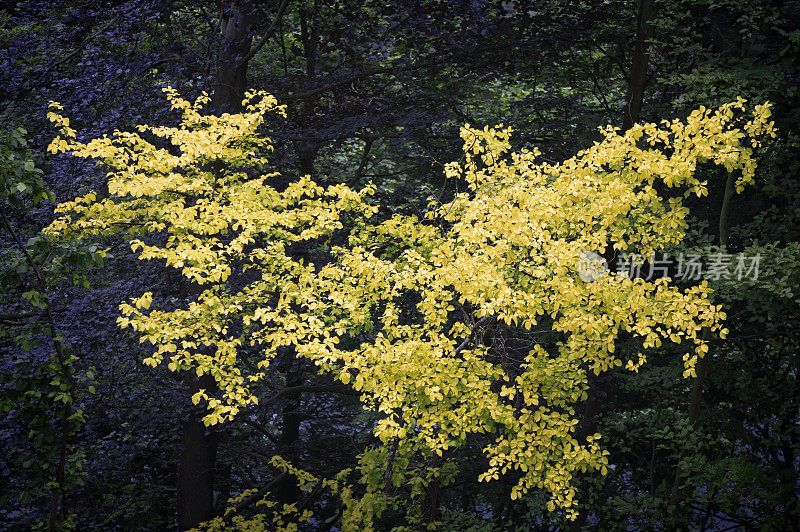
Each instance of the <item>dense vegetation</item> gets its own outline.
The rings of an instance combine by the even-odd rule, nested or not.
[[[794,0],[551,1],[489,0],[325,0],[223,1],[81,0],[73,2],[6,1],[0,14],[0,123],[0,347],[0,521],[9,529],[189,530],[305,530],[800,529],[800,312],[800,110],[800,3]]]

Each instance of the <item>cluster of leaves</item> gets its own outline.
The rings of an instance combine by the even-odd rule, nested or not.
[[[159,93],[168,82],[191,96],[214,87],[217,69],[240,68],[217,24],[238,8],[243,13],[241,39],[265,44],[245,65],[249,86],[267,88],[287,105],[288,119],[268,122],[276,150],[269,159],[289,177],[295,164],[319,183],[349,182],[352,188],[373,178],[381,212],[415,212],[422,219],[428,186],[446,203],[464,184],[430,168],[461,156],[456,123],[513,123],[515,148],[539,146],[546,161],[562,160],[598,138],[596,126],[618,121],[630,75],[638,6],[650,3],[490,0],[247,2],[120,0],[55,3],[32,0],[2,4],[0,120],[25,124],[33,140],[50,136],[42,110],[52,98],[63,103],[84,139],[140,123],[175,124]],[[669,491],[680,461],[686,502],[679,513],[694,527],[799,528],[796,459],[800,450],[797,384],[796,242],[800,236],[798,172],[798,10],[795,1],[662,0],[656,3],[642,119],[682,118],[701,105],[714,108],[741,95],[753,102],[773,101],[780,135],[759,152],[755,185],[731,203],[729,253],[761,253],[761,274],[757,282],[711,282],[715,304],[724,307],[729,338],[709,340],[710,371],[698,395],[681,378],[685,346],[664,345],[647,349],[625,332],[614,345],[619,359],[635,368],[640,350],[647,362],[634,375],[619,368],[590,386],[600,402],[595,418],[609,456],[609,475],[581,480],[581,515],[605,528],[661,528],[669,518]],[[32,235],[38,243],[28,248],[51,281],[67,280],[52,291],[59,327],[83,365],[98,365],[98,394],[82,405],[90,422],[79,438],[85,445],[93,482],[68,497],[85,527],[172,526],[176,451],[180,428],[168,406],[188,402],[171,374],[140,365],[135,336],[116,329],[117,302],[152,290],[155,309],[187,308],[198,292],[185,293],[180,275],[156,262],[138,263],[120,238],[102,239],[118,257],[88,292],[67,286],[90,249],[33,236],[51,221],[51,208],[34,210],[24,201],[12,213],[25,241]],[[275,442],[254,432],[251,423],[281,432],[280,408],[302,412],[303,422],[295,448],[305,469],[330,478],[329,464],[352,465],[347,454],[366,441],[375,416],[367,412],[353,417],[353,403],[307,392],[292,404],[263,400],[282,384],[286,349],[263,370],[271,375],[248,386],[261,401],[224,424],[225,442],[217,457],[216,492],[266,484],[274,473],[257,456],[275,452]],[[510,503],[508,494],[519,478],[512,473],[478,490],[469,482],[488,468],[480,453],[493,437],[472,435],[468,446],[447,453],[447,464],[458,463],[460,479],[443,492],[442,511],[466,513],[464,521],[444,526],[464,530],[466,521],[564,526],[559,516],[540,512],[549,498],[537,489]],[[28,262],[10,246],[3,246],[4,313],[39,316],[2,323],[10,360],[21,356],[16,343],[33,346],[37,368],[45,368],[50,351],[40,349],[39,313],[17,294],[38,294]],[[542,321],[530,330],[488,318],[477,326],[465,349],[479,341],[490,348],[486,356],[514,376],[534,343],[554,345],[561,338]],[[701,253],[724,251],[711,248],[724,186],[723,167],[701,164],[696,170],[708,180],[708,196],[684,198],[689,227],[684,244]],[[53,157],[44,178],[59,197],[72,197],[92,189],[104,198],[103,171],[70,157]],[[11,415],[3,420],[5,449],[25,449],[25,426]],[[247,342],[236,349],[244,377],[253,374],[262,354]],[[317,267],[327,263],[327,244],[295,243],[286,249],[296,260],[311,245]],[[416,293],[398,301],[402,319],[419,321]],[[378,471],[391,455],[384,445],[369,455],[369,467]],[[701,419],[693,428],[685,406],[699,396]],[[64,245],[77,263],[48,267]],[[330,382],[330,376],[312,377],[304,359],[302,383]],[[387,261],[403,250],[390,244],[374,251]],[[352,344],[372,340],[374,329],[342,340]],[[23,460],[7,465],[3,478],[15,479]],[[164,235],[136,235],[151,246]],[[269,184],[282,191],[287,179],[276,176]],[[419,464],[423,457],[414,456],[408,461],[420,476]],[[395,468],[408,456],[395,452]],[[657,186],[660,195],[680,194]],[[216,388],[207,395],[224,400]],[[10,479],[7,493],[19,485]]]
[[[751,182],[755,166],[752,154],[763,136],[773,135],[769,106],[756,106],[751,117],[743,117],[744,100],[692,113],[687,120],[635,126],[623,135],[608,127],[601,141],[561,164],[537,163],[537,151],[512,152],[509,129],[463,128],[465,162],[446,165],[447,177],[467,182],[468,190],[444,205],[432,204],[426,220],[404,215],[373,223],[377,209],[367,202],[371,189],[355,192],[340,184],[323,189],[304,177],[279,192],[268,184],[275,174],[255,177],[245,170],[262,168],[270,142],[256,133],[267,112],[282,112],[272,96],[250,92],[241,114],[202,115],[205,95],[192,104],[168,89],[168,99],[183,115],[178,128],[141,126],[138,131],[168,140],[175,149],[161,148],[132,132],[80,143],[66,118],[53,111],[49,116],[62,130],[49,149],[97,159],[109,167],[109,197],[99,199],[93,192],[57,207],[64,214],[45,231],[49,236],[71,241],[122,232],[132,237],[131,245],[142,259],[160,259],[198,286],[199,294],[187,308],[168,309],[148,292],[121,307],[120,326],[132,328],[155,349],[144,362],[156,366],[168,357],[168,369],[213,376],[217,390],[200,390],[192,400],[208,402],[207,425],[222,423],[258,400],[249,387],[266,375],[248,364],[257,348],[257,368],[264,369],[282,347],[290,347],[362,394],[364,404],[381,415],[374,431],[384,448],[363,472],[369,501],[379,501],[384,469],[419,452],[438,455],[463,444],[470,433],[492,436],[484,451],[489,464],[481,480],[497,479],[513,470],[519,473],[512,499],[538,487],[551,493],[547,508],[575,516],[575,473],[593,468],[605,472],[609,462],[596,433],[580,441],[575,435],[575,406],[586,397],[587,370],[597,374],[625,364],[614,352],[622,336],[648,348],[666,341],[692,343],[694,352],[684,355],[685,376],[693,375],[697,358],[708,350],[699,333],[703,328],[721,332],[721,308],[710,303],[706,284],[681,290],[665,282],[606,275],[587,283],[576,272],[580,253],[613,250],[645,254],[682,241],[688,212],[680,196],[661,198],[656,187],[678,187],[702,197],[708,185],[695,171],[698,164],[709,160],[731,172],[740,170],[739,188]],[[501,362],[480,333],[491,322],[553,337],[552,344],[528,339],[523,360]],[[333,258],[325,265],[297,260],[288,250],[293,244],[313,242],[328,245],[342,230],[350,234],[348,245],[332,245]],[[414,475],[399,466],[388,474],[398,487]],[[161,240],[135,238],[163,233]],[[370,520],[381,509],[363,512]],[[627,367],[638,369],[642,356]]]

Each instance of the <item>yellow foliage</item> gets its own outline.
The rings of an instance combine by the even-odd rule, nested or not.
[[[575,270],[582,252],[603,253],[610,245],[619,252],[646,255],[682,241],[688,212],[680,196],[664,199],[656,187],[680,187],[686,194],[706,195],[708,186],[695,170],[706,161],[739,173],[737,190],[753,182],[756,164],[753,152],[762,136],[774,134],[768,105],[756,106],[751,118],[743,118],[743,99],[714,110],[695,110],[687,120],[638,125],[623,134],[606,127],[601,141],[560,164],[539,163],[536,151],[512,151],[509,128],[461,128],[466,161],[445,166],[447,177],[466,180],[470,189],[431,211],[425,220],[398,215],[382,223],[369,223],[375,208],[364,202],[371,189],[355,192],[343,186],[321,188],[305,177],[279,192],[269,186],[270,175],[254,178],[245,170],[263,165],[270,143],[256,134],[266,112],[283,112],[270,95],[249,94],[245,113],[212,117],[200,114],[205,97],[192,104],[167,91],[173,106],[184,113],[180,127],[138,129],[171,141],[179,154],[158,148],[131,132],[79,144],[67,121],[54,111],[50,116],[63,132],[50,149],[98,159],[109,167],[109,199],[90,194],[59,206],[58,211],[70,214],[55,221],[47,232],[66,238],[124,232],[133,237],[150,233],[166,234],[165,246],[131,240],[142,259],[160,259],[205,289],[187,308],[165,311],[147,294],[121,306],[120,326],[133,328],[155,348],[146,362],[156,366],[168,357],[168,368],[212,375],[223,393],[220,399],[200,391],[192,400],[208,402],[207,424],[227,421],[256,400],[249,388],[265,374],[248,372],[238,359],[241,346],[257,346],[264,352],[258,367],[265,368],[279,347],[290,346],[360,392],[365,406],[381,414],[374,433],[384,444],[382,455],[365,454],[361,463],[368,494],[379,492],[389,444],[398,441],[398,458],[422,449],[439,454],[464,442],[468,434],[485,433],[494,439],[484,450],[490,465],[479,479],[489,481],[514,470],[522,474],[511,495],[515,499],[534,487],[551,492],[549,507],[575,516],[573,475],[593,468],[605,473],[609,461],[597,435],[577,440],[575,406],[586,397],[587,371],[598,373],[623,365],[635,372],[646,359],[622,360],[614,347],[621,335],[640,339],[643,349],[669,341],[687,342],[694,351],[684,359],[687,377],[707,348],[699,336],[704,327],[720,332],[720,309],[710,303],[705,283],[681,291],[664,280],[649,282],[610,273],[585,283]],[[552,334],[556,346],[541,344],[529,334],[530,347],[513,374],[491,357],[479,337],[489,323]],[[320,268],[290,258],[285,247],[294,242],[324,238],[343,228],[344,212],[361,224],[346,246],[334,249],[336,260]],[[349,529],[365,528],[387,503],[380,496],[350,503]],[[416,294],[418,320],[403,319],[402,297]],[[257,279],[235,289],[228,279],[247,268],[258,272]],[[355,347],[342,347],[340,336],[369,338]]]
[[[224,392],[223,399],[208,397],[203,389],[193,397],[194,402],[207,401],[210,411],[204,420],[210,425],[230,419],[244,406],[258,401],[248,388],[265,374],[242,374],[237,351],[244,344],[261,346],[263,354],[262,367],[268,364],[276,349],[310,335],[320,335],[325,327],[319,310],[314,309],[315,265],[295,262],[284,253],[288,243],[326,238],[342,226],[340,218],[344,211],[368,218],[375,209],[361,201],[371,188],[358,193],[342,186],[320,187],[304,176],[280,193],[269,185],[277,173],[251,177],[246,171],[262,169],[273,146],[256,132],[267,113],[285,114],[272,95],[250,92],[244,102],[246,113],[217,116],[200,114],[208,99],[204,94],[193,104],[178,97],[173,89],[164,89],[173,108],[182,111],[182,121],[176,128],[141,126],[137,130],[169,141],[176,149],[159,148],[136,133],[120,132],[81,144],[55,103],[49,116],[62,133],[49,146],[52,153],[67,151],[79,157],[96,159],[110,169],[108,176],[110,197],[99,199],[94,192],[59,205],[55,211],[69,214],[54,221],[45,232],[66,239],[125,233],[141,259],[160,259],[204,289],[186,308],[167,311],[159,310],[150,292],[121,305],[120,326],[138,331],[141,339],[156,347],[145,363],[155,367],[168,357],[168,368],[212,375]],[[236,291],[227,282],[233,271],[259,270],[259,279]],[[164,244],[149,243],[137,237],[158,232],[166,236]],[[231,332],[234,323],[243,331],[234,336]],[[307,312],[295,314],[295,305],[306,308]]]

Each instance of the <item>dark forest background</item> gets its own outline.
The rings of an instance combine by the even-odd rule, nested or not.
[[[514,477],[478,485],[477,450],[468,446],[453,458],[460,471],[454,481],[413,501],[445,530],[800,529],[800,93],[800,3],[796,0],[398,0],[390,2],[367,0],[78,0],[62,2],[5,0],[0,13],[0,203],[3,215],[0,243],[0,529],[154,530],[185,529],[224,511],[227,499],[248,489],[278,491],[282,500],[316,510],[308,530],[337,529],[340,503],[322,492],[303,493],[268,462],[277,453],[321,477],[346,467],[372,442],[371,419],[356,397],[318,375],[309,363],[288,356],[269,367],[274,374],[258,394],[271,398],[212,431],[204,428],[189,398],[197,382],[142,363],[146,348],[116,325],[119,302],[149,290],[164,298],[189,299],[162,264],[138,261],[124,242],[106,241],[114,256],[101,260],[94,248],[48,247],[38,232],[53,219],[53,204],[104,186],[104,169],[84,160],[45,154],[55,132],[45,117],[49,100],[59,101],[84,140],[143,124],[173,124],[177,120],[160,90],[169,84],[190,100],[208,91],[213,112],[238,111],[245,89],[266,90],[288,107],[288,118],[267,124],[276,149],[269,163],[289,182],[306,173],[322,184],[375,185],[384,214],[422,212],[432,191],[443,199],[456,191],[444,178],[443,164],[460,158],[459,125],[511,125],[515,146],[541,149],[545,160],[561,161],[600,138],[597,127],[684,117],[699,106],[714,107],[743,96],[753,105],[771,101],[778,134],[760,153],[755,185],[734,197],[724,224],[720,222],[726,180],[710,179],[709,195],[690,202],[692,216],[685,251],[727,242],[727,252],[761,256],[758,281],[711,281],[727,314],[728,338],[714,340],[694,379],[682,379],[681,356],[672,346],[654,350],[638,374],[619,369],[595,381],[581,423],[600,432],[610,455],[610,474],[581,477],[580,517],[572,523],[545,509],[546,494],[534,491],[513,502],[509,496]],[[402,518],[389,512],[375,523],[380,531],[402,523]],[[38,266],[36,271],[14,243],[20,240]]]

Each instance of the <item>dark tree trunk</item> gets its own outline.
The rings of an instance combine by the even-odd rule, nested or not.
[[[647,52],[648,40],[652,38],[652,28],[650,24],[655,14],[655,0],[640,0],[635,46],[622,125],[623,131],[629,130],[638,119],[642,107],[648,64],[648,57]],[[581,418],[577,428],[576,438],[579,442],[584,441],[586,437],[595,433],[596,427],[596,418],[602,408],[602,401],[608,394],[608,389],[611,379],[608,374],[596,376],[589,374],[587,381],[587,398]],[[588,517],[586,507],[585,489],[580,489],[578,509],[578,515],[569,528],[572,531],[580,531],[585,527]],[[609,263],[613,260],[613,256],[605,256]]]
[[[648,41],[654,36],[651,23],[655,13],[655,0],[640,0],[636,39],[625,107],[623,115],[623,130],[629,130],[638,119],[642,106],[647,77],[648,61]]]
[[[299,437],[300,425],[302,417],[298,410],[300,407],[300,395],[298,394],[288,399],[282,415],[282,428],[281,441],[282,445],[290,445],[297,441]],[[291,361],[287,370],[286,383],[286,388],[291,388],[299,386],[303,383],[303,372],[296,355],[293,354]]]
[[[684,526],[686,519],[686,515],[682,508],[686,494],[682,486],[683,476],[679,465],[687,458],[689,451],[688,445],[684,445],[680,453],[671,491],[669,503],[671,520],[670,530],[677,530]],[[726,12],[721,8],[712,13],[714,30],[714,50],[718,53],[728,53],[735,52],[736,48],[734,44],[739,37],[737,29]],[[688,411],[691,430],[695,429],[700,420],[703,387],[708,373],[711,359],[710,351],[696,363],[696,376],[692,389]],[[719,236],[719,245],[726,248],[729,242],[729,222],[732,200],[735,194],[735,179],[733,174],[729,173],[726,182],[722,205],[720,211],[718,226]],[[711,338],[710,330],[703,330],[703,339],[707,341]],[[748,51],[743,44],[740,51],[740,57],[747,57]]]
[[[202,422],[203,412],[193,412],[184,423],[182,429],[182,441],[183,447],[179,469],[178,486],[178,523],[181,530],[192,528],[213,516],[214,508],[214,477],[216,456],[219,442],[217,433],[208,429]],[[247,57],[252,41],[252,21],[247,3],[234,0],[222,7],[220,17],[220,46],[215,87],[212,99],[212,112],[218,115],[242,111],[242,102],[247,86]],[[200,389],[212,390],[217,388],[212,377],[206,376],[199,379],[192,379],[190,386],[193,394]],[[222,168],[212,169],[221,172]]]
[[[438,474],[437,476],[431,479],[425,487],[424,496],[421,507],[422,519],[422,530],[440,530],[441,526],[433,527],[434,523],[440,522],[442,518],[441,509],[441,489]],[[443,459],[434,453],[428,461],[428,469],[440,469],[443,463]]]
[[[213,492],[214,480],[214,471],[218,442],[217,434],[202,423],[203,411],[194,407],[182,425],[182,451],[179,469],[177,492],[178,506],[178,525],[180,530],[187,530],[210,518],[213,514],[214,502]],[[206,375],[200,378],[188,377],[192,395],[201,389],[209,391],[216,387],[212,377]]]
[[[291,396],[286,402],[282,414],[282,428],[280,442],[280,454],[290,462],[294,463],[298,458],[297,449],[297,442],[299,438],[302,416],[299,411],[301,404],[301,394]],[[298,501],[300,493],[296,477],[287,474],[277,485],[275,491],[279,500],[284,503],[290,504]],[[303,372],[302,367],[293,349],[288,354],[288,358],[286,362],[286,388],[292,388],[303,384]]]
[[[319,41],[319,35],[316,18],[318,6],[315,0],[299,10],[299,19],[301,31],[301,38],[306,66],[306,83],[312,83],[316,76]],[[312,140],[301,140],[295,142],[298,160],[298,169],[301,175],[307,175],[315,177],[314,165],[319,148],[319,142]],[[305,124],[313,124],[315,118],[316,96],[309,96],[303,100],[302,107],[300,113]]]
[[[212,102],[212,109],[215,114],[221,114],[225,112],[238,112],[242,110],[242,101],[247,88],[247,69],[248,63],[246,59],[252,44],[252,16],[248,13],[249,7],[245,2],[233,1],[226,7],[222,8],[220,22],[220,48],[218,58],[215,87]]]
[[[317,153],[317,147],[315,142],[311,141],[299,141],[295,143],[298,156],[298,169],[301,175],[315,176],[314,165]]]
[[[5,0],[3,4],[3,8],[11,15],[16,15],[16,9],[17,5],[19,2],[19,0]]]
[[[590,374],[587,379],[587,398],[584,404],[584,409],[576,431],[576,439],[580,442],[585,441],[586,437],[595,433],[597,416],[600,412],[603,405],[603,401],[607,394],[610,378],[608,374],[598,375]],[[570,531],[580,531],[585,527],[588,517],[588,512],[586,508],[586,491],[585,487],[580,486],[582,478],[579,478],[579,496],[578,515],[569,528]]]

